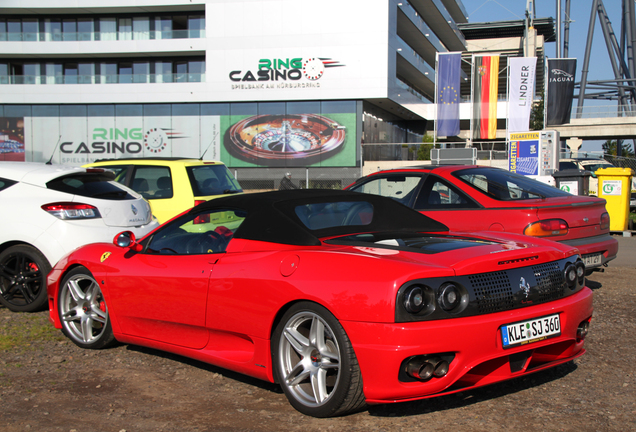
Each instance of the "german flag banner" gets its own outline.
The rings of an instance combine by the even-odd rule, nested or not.
[[[497,127],[497,104],[498,90],[499,58],[498,54],[491,56],[473,56],[472,83],[473,90],[472,99],[473,103],[472,126],[473,133],[472,134],[473,139],[495,139]]]

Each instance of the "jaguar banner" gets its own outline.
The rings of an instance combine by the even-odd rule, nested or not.
[[[576,59],[547,59],[547,74],[548,82],[547,87],[546,122],[546,126],[566,124],[570,122],[575,81]]]

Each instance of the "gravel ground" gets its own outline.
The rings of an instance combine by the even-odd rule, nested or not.
[[[594,317],[586,345],[588,352],[579,359],[559,367],[522,378],[463,393],[415,402],[374,406],[358,414],[332,419],[317,419],[304,416],[295,411],[277,386],[195,361],[127,344],[103,351],[90,351],[79,349],[49,325],[46,312],[19,315],[0,308],[0,392],[2,403],[0,431],[128,431],[403,431],[417,430],[436,431],[458,430],[477,431],[636,431],[636,344],[633,336],[636,331],[636,307],[634,293],[636,265],[624,267],[609,267],[605,273],[596,273],[588,278],[588,286],[594,290]]]

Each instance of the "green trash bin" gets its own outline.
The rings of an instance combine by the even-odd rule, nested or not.
[[[574,195],[585,196],[589,195],[589,179],[593,174],[589,171],[574,169],[563,170],[554,172],[552,176],[554,177],[556,183],[556,187]]]
[[[630,204],[631,186],[631,182],[634,172],[631,168],[604,168],[598,169],[595,173],[598,179],[598,197],[606,199],[606,208],[610,216],[610,231],[626,231],[628,227]]]

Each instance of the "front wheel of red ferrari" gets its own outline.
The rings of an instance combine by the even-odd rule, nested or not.
[[[59,291],[58,304],[59,314],[62,324],[64,334],[74,343],[82,348],[93,349],[99,349],[109,347],[116,342],[113,334],[106,304],[100,288],[88,269],[82,267],[78,267],[67,274],[64,278]]]
[[[337,319],[325,308],[314,303],[302,302],[294,305],[285,314],[276,328],[272,340],[273,367],[276,380],[281,386],[292,406],[304,414],[316,417],[330,417],[358,411],[365,406],[362,378],[356,356],[350,341]]]

